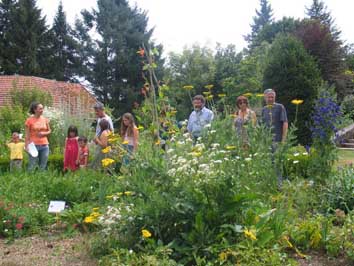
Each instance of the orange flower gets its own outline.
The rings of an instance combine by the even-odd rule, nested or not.
[[[141,48],[137,51],[137,55],[138,53],[142,58],[145,54],[145,50],[142,48]]]

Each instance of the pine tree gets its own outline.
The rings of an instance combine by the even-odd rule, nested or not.
[[[15,61],[16,59],[14,51],[12,47],[13,42],[12,27],[14,20],[16,8],[16,4],[15,0],[2,0],[0,3],[0,74],[13,74],[16,70],[16,66]]]
[[[82,12],[84,22],[76,24],[82,28],[95,26],[99,38],[94,41],[96,48],[91,55],[86,57],[89,60],[85,62],[88,69],[92,69],[91,74],[87,78],[91,83],[95,93],[101,101],[111,106],[119,113],[130,110],[134,101],[136,100],[144,81],[141,72],[142,72],[140,59],[136,52],[143,44],[147,45],[151,39],[152,30],[147,30],[147,25],[148,19],[146,13],[141,11],[136,7],[129,7],[127,0],[98,0],[97,5],[97,9],[90,12],[86,11]],[[80,36],[86,38],[81,31]]]
[[[45,21],[45,17],[42,17],[40,9],[36,7],[36,0],[18,0],[18,7],[13,14],[15,18],[12,24],[11,37],[9,37],[13,43],[13,52],[16,56],[15,62],[11,62],[15,64],[14,73],[25,75],[41,75],[44,67],[41,66],[44,60],[47,60],[48,42],[48,30]]]
[[[256,10],[256,16],[253,17],[253,22],[251,25],[251,29],[252,29],[251,33],[246,36],[245,35],[245,39],[248,43],[250,51],[251,50],[257,46],[261,44],[257,41],[257,37],[259,33],[266,25],[270,24],[273,20],[272,15],[273,17],[271,5],[268,2],[268,0],[260,0],[260,10]]]
[[[47,73],[54,79],[62,81],[75,80],[75,76],[78,72],[78,68],[80,61],[78,55],[78,44],[75,40],[73,36],[73,31],[70,26],[67,22],[65,12],[63,11],[63,7],[62,2],[60,2],[56,13],[51,31],[52,46],[51,48],[50,73]]]
[[[330,28],[331,32],[336,39],[339,39],[339,37],[341,33],[337,28],[334,23],[334,20],[331,15],[329,11],[327,11],[327,7],[322,0],[313,0],[311,7],[306,7],[306,15],[311,19],[320,21],[321,23]]]

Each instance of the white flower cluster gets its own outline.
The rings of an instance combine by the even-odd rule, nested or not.
[[[100,225],[104,228],[102,231],[104,234],[109,235],[117,224],[121,224],[125,222],[132,222],[134,218],[128,214],[132,212],[133,205],[135,204],[121,204],[123,205],[117,207],[109,206],[108,206],[105,214],[99,217],[98,221]],[[126,221],[122,220],[126,218]]]

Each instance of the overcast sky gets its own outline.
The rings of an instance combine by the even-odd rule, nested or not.
[[[242,37],[250,32],[250,25],[255,14],[255,9],[259,7],[259,0],[142,0],[130,0],[129,2],[148,12],[150,28],[155,27],[153,38],[159,43],[162,43],[166,51],[173,51],[180,52],[186,44],[188,46],[197,43],[215,48],[216,42],[226,45],[231,43],[236,45],[238,52],[247,45]],[[324,0],[338,27],[342,32],[342,39],[350,43],[354,43],[353,16],[354,4],[354,0]],[[275,19],[279,19],[284,16],[288,16],[296,18],[303,18],[305,14],[305,6],[310,6],[313,0],[270,0]],[[69,23],[73,23],[75,16],[79,15],[82,9],[90,9],[96,6],[96,0],[62,0],[63,4]],[[42,10],[47,17],[47,23],[51,24],[59,2],[61,0],[37,0],[37,4]]]

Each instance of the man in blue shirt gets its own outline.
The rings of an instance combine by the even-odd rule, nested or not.
[[[270,128],[273,135],[272,154],[272,159],[278,179],[278,188],[281,189],[283,179],[282,175],[281,166],[281,162],[276,162],[274,153],[275,154],[279,142],[285,142],[286,140],[288,129],[288,122],[287,115],[285,107],[281,104],[275,102],[276,92],[272,89],[268,89],[264,91],[264,96],[266,104],[262,110],[262,119],[264,124],[269,128]]]
[[[271,128],[273,135],[273,142],[277,143],[278,142],[284,142],[286,139],[288,128],[288,122],[287,115],[285,107],[281,104],[275,102],[276,92],[272,89],[268,89],[264,91],[264,95],[266,103],[262,110],[262,119],[267,127]]]
[[[200,137],[203,129],[207,124],[210,124],[214,117],[214,115],[212,111],[205,107],[205,98],[201,95],[196,95],[193,99],[193,103],[194,111],[190,114],[187,127],[188,132],[191,134],[194,139]]]

